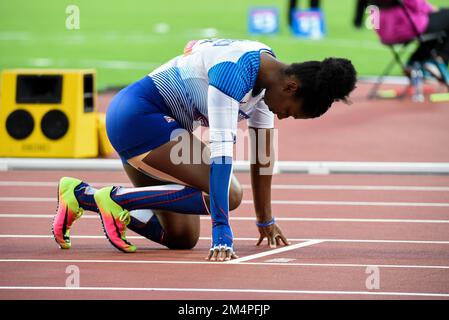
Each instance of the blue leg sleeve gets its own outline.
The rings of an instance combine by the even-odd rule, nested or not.
[[[232,170],[232,157],[216,157],[211,159],[210,184],[210,208],[212,223],[212,247],[226,246],[232,248],[233,242],[233,235],[229,223],[229,192]]]
[[[146,209],[159,209],[177,212],[177,213],[192,214],[196,214],[200,215],[208,213],[207,207],[202,192],[197,189],[189,187],[176,185],[168,185],[166,186],[157,186],[134,188],[117,188],[112,191],[111,196],[113,200],[125,209],[129,210]]]

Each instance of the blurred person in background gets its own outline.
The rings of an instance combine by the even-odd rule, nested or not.
[[[363,22],[364,14],[369,2],[369,0],[357,0],[356,2],[356,6],[354,18],[353,23],[356,28],[360,28],[363,26]]]
[[[288,23],[291,28],[292,26],[293,21],[292,16],[294,11],[297,7],[297,0],[289,0],[288,15]],[[310,8],[313,9],[319,9],[320,5],[320,1],[318,0],[310,0]]]
[[[446,37],[441,41],[436,40],[420,44],[410,57],[407,63],[408,68],[417,63],[425,67],[425,71],[433,73],[442,78],[449,84],[449,74],[448,70],[449,54],[449,8],[436,8],[425,0],[402,0],[403,7],[398,0],[369,0],[370,4],[378,6],[380,10],[380,19],[379,24],[380,28],[376,30],[382,42],[386,44],[390,44],[403,43],[414,39],[423,34],[436,33],[446,31]],[[431,51],[434,50],[441,59],[436,60],[432,57]]]

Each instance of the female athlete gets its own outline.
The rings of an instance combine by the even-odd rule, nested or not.
[[[64,249],[71,248],[70,231],[73,223],[82,216],[84,209],[100,213],[105,234],[113,246],[124,252],[134,252],[137,248],[126,239],[127,228],[151,240],[173,249],[189,249],[195,246],[199,238],[200,215],[210,215],[212,222],[212,244],[206,259],[213,261],[226,261],[237,258],[233,244],[233,235],[229,220],[229,211],[236,209],[242,201],[242,189],[232,171],[233,145],[235,141],[238,121],[246,118],[255,149],[255,155],[251,168],[251,180],[257,226],[260,234],[257,246],[267,237],[270,247],[289,243],[274,218],[271,206],[271,172],[263,169],[272,168],[274,156],[272,133],[275,115],[280,119],[291,117],[298,119],[316,118],[324,114],[336,100],[346,100],[356,83],[356,72],[349,59],[329,58],[322,61],[310,61],[288,65],[278,60],[272,50],[263,43],[247,40],[208,39],[188,42],[183,53],[119,92],[111,102],[107,111],[106,124],[109,139],[121,158],[125,170],[135,188],[111,186],[97,190],[81,180],[65,177],[60,180],[58,191],[58,208],[52,227],[56,242]],[[179,152],[173,152],[180,140],[187,141],[191,147],[182,149],[183,157],[192,160],[199,151],[208,161],[178,161]],[[191,133],[200,125],[209,127],[209,145],[203,142]],[[268,155],[271,160],[264,163],[259,155]],[[266,143],[257,143],[267,136]]]

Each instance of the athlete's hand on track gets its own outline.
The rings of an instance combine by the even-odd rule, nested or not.
[[[238,258],[238,257],[235,253],[232,248],[228,248],[224,246],[220,247],[222,248],[211,248],[209,254],[206,258],[206,260],[213,261],[219,261],[217,262],[227,261]]]
[[[282,231],[279,226],[275,223],[268,226],[260,227],[258,227],[260,235],[260,236],[256,244],[258,246],[261,244],[264,238],[267,238],[269,247],[271,248],[275,248],[283,243],[285,245],[289,245],[291,244],[287,239],[282,233]]]
[[[228,261],[232,259],[238,258],[234,251],[233,246],[233,235],[231,227],[228,225],[222,224],[220,225],[213,225],[212,230],[212,245],[206,260],[222,262],[223,261]]]

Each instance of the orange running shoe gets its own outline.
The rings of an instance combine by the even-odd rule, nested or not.
[[[82,181],[71,177],[64,177],[60,179],[58,187],[58,204],[57,211],[52,224],[52,231],[55,241],[57,242],[61,249],[70,249],[71,245],[70,234],[70,230],[74,222],[82,216],[83,210],[79,205],[74,192],[75,188],[82,183]]]
[[[106,236],[114,247],[123,252],[127,253],[131,253],[137,250],[136,246],[127,241],[126,236],[127,225],[130,223],[131,218],[129,212],[116,203],[111,197],[111,192],[114,187],[106,187],[96,191],[94,195],[95,201],[99,209],[104,231]]]

